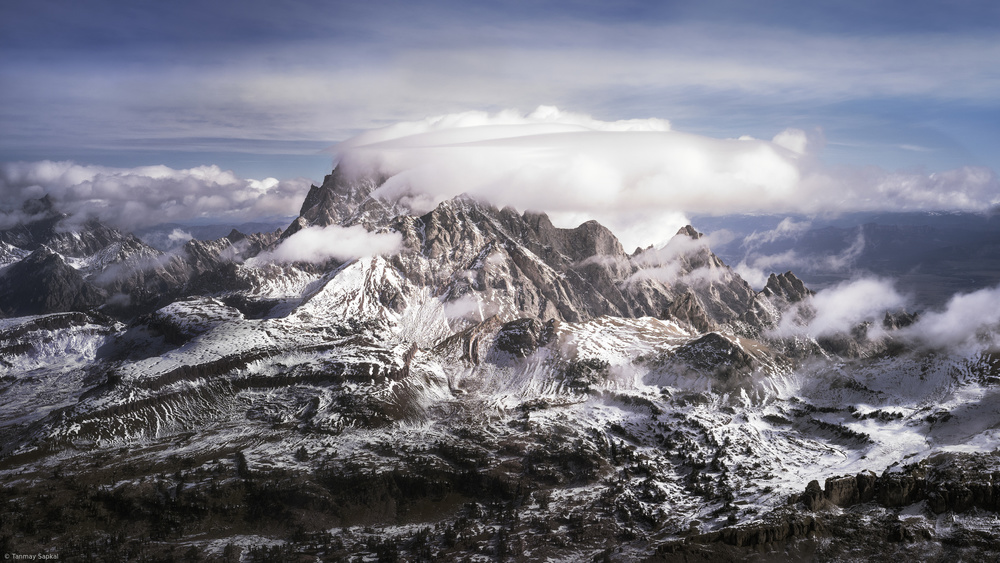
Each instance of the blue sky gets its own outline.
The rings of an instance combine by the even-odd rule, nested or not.
[[[323,149],[368,129],[429,116],[471,110],[533,109],[544,103],[604,120],[664,118],[677,130],[720,138],[748,135],[767,140],[789,127],[822,132],[826,144],[820,157],[829,163],[897,169],[945,170],[970,165],[1000,169],[1000,4],[993,2],[570,2],[382,2],[252,1],[196,2],[4,0],[0,14],[0,161],[72,160],[78,163],[123,167],[163,164],[177,169],[212,164],[249,178],[304,176],[319,181],[333,161]]]

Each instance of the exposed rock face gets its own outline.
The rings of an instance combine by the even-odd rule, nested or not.
[[[697,339],[678,348],[672,359],[672,363],[679,364],[675,367],[682,369],[686,368],[699,373],[709,374],[721,382],[728,382],[750,374],[755,366],[754,358],[730,339],[716,332],[710,332]]]
[[[888,473],[883,475],[876,481],[876,494],[879,504],[889,508],[901,507],[911,504],[924,496],[924,480],[911,473],[904,474]]]
[[[831,477],[826,480],[824,489],[820,489],[817,481],[811,482],[799,499],[809,510],[819,510],[830,505],[845,507],[873,501],[886,508],[898,508],[925,501],[933,512],[940,514],[946,511],[965,512],[974,508],[996,512],[1000,510],[1000,457],[996,454],[939,454],[898,471],[886,470],[880,477],[869,471],[853,476]]]
[[[103,289],[119,307],[127,302],[127,311],[145,312],[145,308],[153,309],[163,299],[165,305],[184,284],[187,278],[187,271],[178,257],[169,258],[130,235],[124,239],[114,243],[99,252],[81,272],[93,283]]]
[[[648,276],[643,269],[658,266],[644,257],[628,257],[611,232],[595,222],[587,222],[573,229],[557,229],[541,214],[518,215],[511,209],[498,210],[463,197],[444,203],[428,215],[415,219],[406,218],[394,226],[405,235],[409,247],[419,251],[397,258],[402,270],[419,283],[447,283],[441,294],[459,296],[474,292],[509,292],[514,286],[522,289],[514,297],[520,314],[571,321],[583,320],[602,315],[633,317],[642,316],[668,316],[704,329],[732,321],[751,298],[752,291],[709,251],[700,249],[696,257],[680,256],[680,277],[698,271],[711,272],[710,279],[660,279],[657,273]],[[432,278],[437,270],[426,265],[425,260],[439,260],[443,257],[466,265],[466,271],[476,275],[446,280]]]
[[[234,228],[225,238],[231,242],[236,243],[242,240],[246,239],[246,235],[238,230]]]
[[[856,477],[857,494],[856,501],[862,503],[871,501],[874,497],[876,492],[876,487],[877,477],[872,471],[860,472]],[[849,498],[854,498],[852,494]],[[834,498],[832,494],[830,498]]]
[[[238,274],[238,263],[247,258],[257,255],[263,250],[272,246],[277,240],[276,233],[256,233],[249,236],[238,233],[212,241],[191,240],[186,243],[175,265],[175,271],[163,271],[160,276],[175,276],[182,283],[181,292],[203,294],[244,289],[249,288],[249,281]]]
[[[367,184],[357,184],[348,182],[343,173],[336,169],[330,174],[326,176],[321,186],[311,186],[300,210],[301,224],[319,227],[343,223],[350,215],[371,193],[371,186]],[[286,232],[294,230],[290,227]]]
[[[843,358],[860,358],[864,352],[863,347],[867,331],[867,327],[862,325],[849,332],[842,332],[826,336],[822,336],[816,339],[818,345],[824,350],[830,353]]]
[[[817,480],[814,480],[809,482],[804,492],[800,495],[799,500],[807,509],[815,511],[827,506],[827,502],[824,496],[824,492]]]
[[[924,501],[931,514],[998,512],[1000,508],[997,483],[1000,479],[1000,457],[997,453],[974,454],[940,453],[913,465],[887,470],[879,477],[867,470],[854,476],[829,477],[823,487],[814,479],[798,498],[798,506],[816,514],[802,514],[793,505],[781,508],[756,521],[726,527],[716,531],[665,543],[657,549],[658,561],[735,561],[752,559],[751,553],[761,554],[761,548],[781,554],[782,560],[837,561],[860,557],[871,559],[886,555],[900,556],[925,553],[941,553],[943,544],[960,547],[958,551],[974,558],[993,559],[997,546],[992,536],[959,528],[953,531],[934,524],[934,516],[927,520],[911,514],[905,520],[899,510]],[[832,507],[853,508],[849,511],[828,510]],[[736,550],[732,547],[750,548],[755,551]]]
[[[541,343],[543,326],[541,322],[532,318],[525,318],[505,323],[501,328],[496,339],[496,348],[519,358],[526,357],[535,351]]]
[[[659,547],[653,560],[670,561],[735,561],[742,560],[746,551],[731,550],[726,548],[709,547],[713,544],[758,550],[765,547],[781,545],[792,541],[829,535],[822,521],[810,515],[801,515],[789,513],[779,515],[771,519],[727,527],[718,531],[689,537],[682,541],[670,542]],[[707,546],[708,550],[703,550],[701,546]]]
[[[24,259],[10,266],[0,278],[0,299],[3,309],[0,313],[9,316],[20,316],[69,311],[81,311],[95,307],[102,303],[105,296],[104,292],[87,282],[78,271],[66,264],[62,257],[43,246]]]
[[[32,252],[46,245],[51,250],[68,257],[85,257],[96,253],[115,242],[123,240],[127,237],[116,230],[106,226],[95,220],[91,220],[79,225],[66,225],[67,215],[59,212],[55,209],[51,198],[47,195],[40,199],[25,201],[23,208],[24,213],[30,217],[29,221],[0,232],[0,241]]]
[[[338,225],[363,224],[369,228],[384,224],[390,219],[404,210],[391,203],[371,197],[372,192],[386,179],[365,177],[351,178],[338,168],[326,176],[321,186],[312,186],[305,199],[301,208],[299,217],[281,234],[284,239],[305,227],[312,226],[322,227]]]
[[[503,324],[497,334],[495,342],[495,349],[510,354],[518,358],[523,358],[529,356],[539,348],[552,342],[559,324],[556,320],[552,319],[545,323],[532,318],[523,318]]]
[[[804,538],[823,533],[824,529],[822,522],[811,516],[791,516],[776,522],[760,522],[742,526],[726,528],[719,532],[720,539],[725,543],[738,547],[753,547],[762,546],[795,538]]]
[[[807,297],[814,295],[813,291],[806,288],[802,280],[798,278],[790,271],[783,274],[770,274],[767,282],[762,292],[763,296],[772,299],[781,299],[788,303],[793,303],[798,302]]]
[[[487,302],[511,304],[495,312],[508,319],[526,316],[575,321],[606,314],[633,316],[657,313],[627,297],[620,287],[624,273],[631,271],[626,256],[612,235],[599,225],[589,224],[570,230],[555,229],[542,215],[519,215],[511,209],[500,210],[463,197],[441,203],[434,211],[420,217],[403,216],[394,221],[393,227],[403,234],[406,250],[393,259],[395,265],[414,283],[432,287],[433,292],[448,301],[472,298]],[[647,301],[658,303],[665,301],[667,290],[663,286],[646,291],[653,296]],[[582,256],[591,251],[610,253]]]
[[[193,241],[165,256],[124,235],[79,260],[0,246],[5,273],[53,258],[54,277],[118,294],[95,302],[107,313],[110,299],[132,300],[128,326],[97,313],[66,313],[0,323],[1,394],[0,459],[7,508],[15,510],[4,535],[23,554],[52,548],[43,519],[66,519],[68,558],[125,559],[134,547],[168,550],[181,541],[213,558],[222,538],[264,537],[285,542],[270,558],[458,560],[471,557],[551,559],[750,560],[868,560],[935,540],[932,513],[996,511],[1000,502],[1000,464],[992,454],[932,457],[916,465],[812,481],[801,496],[794,488],[805,471],[844,471],[843,458],[894,451],[899,426],[942,440],[969,416],[954,409],[956,422],[909,407],[939,400],[939,383],[960,386],[972,381],[988,394],[999,365],[991,352],[974,366],[933,359],[885,374],[879,361],[865,363],[864,330],[824,345],[856,360],[832,360],[810,339],[813,365],[799,364],[765,331],[812,294],[792,273],[772,276],[757,294],[708,248],[706,237],[687,225],[667,245],[626,254],[612,233],[594,221],[560,230],[543,214],[500,209],[458,196],[417,217],[375,197],[378,181],[349,180],[336,172],[312,192],[286,237],[308,226],[358,225],[402,234],[399,254],[302,267],[246,259],[281,242],[278,233],[248,235],[235,231],[216,241]],[[947,541],[985,544],[968,559],[997,552],[994,532],[949,536]],[[75,545],[96,512],[109,524],[89,544]],[[975,418],[991,403],[968,404]],[[908,319],[892,315],[884,324],[899,327]],[[907,440],[907,454],[922,447],[918,440]],[[68,498],[67,513],[51,506]]]
[[[440,341],[435,347],[436,352],[452,356],[462,361],[476,365],[480,364],[484,356],[488,353],[490,340],[495,340],[497,333],[502,325],[496,316],[492,316],[483,321],[456,333]]]
[[[492,312],[507,320],[523,317],[577,321],[603,315],[626,316],[670,316],[703,330],[735,321],[749,304],[754,292],[702,243],[668,257],[679,266],[671,280],[642,274],[642,269],[660,266],[650,254],[630,258],[614,235],[600,224],[591,220],[572,229],[555,228],[545,214],[530,212],[520,214],[511,208],[499,209],[464,196],[443,202],[430,212],[415,218],[398,205],[372,197],[383,178],[350,178],[338,168],[307,196],[300,216],[281,236],[286,237],[307,226],[348,225],[361,224],[372,230],[392,229],[404,235],[404,251],[392,259],[395,266],[415,284],[430,287],[447,302],[473,298],[485,303],[512,303]],[[689,226],[679,232],[678,239],[698,241],[702,235]]]
[[[32,314],[103,307],[106,312],[126,318],[149,312],[169,303],[181,294],[229,291],[245,288],[246,283],[237,273],[237,262],[256,254],[276,242],[278,233],[245,235],[234,230],[228,237],[214,241],[189,241],[179,253],[165,254],[150,247],[131,234],[125,234],[93,220],[78,224],[67,224],[67,216],[53,209],[51,198],[46,197],[24,204],[31,221],[0,232],[0,264],[13,264],[5,271],[0,309],[1,315]]]
[[[889,312],[887,311],[883,319],[883,328],[890,330],[894,330],[907,327],[915,322],[919,316],[917,313],[909,313],[905,311]]]
[[[520,318],[582,321],[604,315],[626,317],[652,316],[676,320],[702,332],[735,324],[753,300],[753,290],[705,246],[702,235],[689,225],[679,231],[676,240],[660,251],[649,249],[634,256],[627,255],[614,234],[593,220],[571,229],[556,228],[545,214],[496,208],[463,196],[443,202],[424,216],[411,216],[402,204],[373,197],[385,178],[350,177],[338,168],[319,186],[313,186],[303,203],[300,217],[278,236],[235,232],[217,241],[189,241],[180,252],[164,255],[131,238],[94,222],[68,239],[60,234],[57,224],[65,218],[39,199],[40,219],[28,229],[2,233],[3,239],[26,244],[45,240],[86,256],[93,265],[79,271],[86,281],[106,291],[108,311],[120,316],[149,313],[180,296],[246,291],[254,285],[253,273],[242,270],[238,265],[307,226],[362,225],[371,230],[394,230],[403,235],[403,251],[391,258],[394,267],[418,287],[426,287],[448,306],[480,311],[467,321],[476,323],[493,314],[505,322]],[[314,276],[340,264],[302,265],[303,270]]]
[[[681,228],[676,234],[679,235],[687,236],[693,239],[699,239],[703,237],[703,234],[699,232],[691,225],[687,225]]]
[[[675,319],[688,324],[697,330],[703,332],[713,330],[714,324],[709,317],[696,294],[692,291],[686,291],[676,299],[669,303],[663,314],[665,318]]]
[[[680,229],[675,237],[662,249],[644,251],[633,259],[642,266],[651,267],[665,276],[674,293],[690,293],[697,297],[697,306],[684,304],[685,314],[696,323],[702,324],[696,309],[700,309],[711,323],[709,330],[732,326],[739,322],[743,314],[752,303],[755,293],[745,281],[712,252],[700,232],[689,225]]]
[[[745,324],[745,331],[748,335],[756,337],[760,335],[762,331],[776,327],[782,316],[791,306],[815,294],[805,286],[802,281],[789,271],[783,274],[771,274],[764,288],[754,296],[750,304],[740,318]]]
[[[877,477],[871,472],[862,472],[855,476],[849,476],[830,478],[826,480],[823,492],[824,499],[837,506],[846,507],[856,504],[871,501],[875,494],[875,485]],[[815,507],[811,510],[815,510],[819,507]]]

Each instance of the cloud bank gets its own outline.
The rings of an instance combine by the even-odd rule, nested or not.
[[[618,232],[629,232],[625,247],[665,241],[685,214],[776,213],[804,213],[879,210],[951,210],[984,211],[1000,204],[1000,182],[990,169],[969,167],[938,173],[887,172],[873,167],[861,169],[824,167],[818,156],[824,142],[820,133],[789,129],[768,140],[748,138],[719,139],[675,131],[662,119],[632,120],[608,122],[542,105],[529,115],[509,110],[494,114],[468,112],[403,123],[359,135],[331,148],[345,170],[357,173],[377,172],[390,178],[377,192],[380,197],[402,200],[417,211],[426,211],[441,201],[463,193],[501,205],[550,212],[554,218],[595,218]]]
[[[310,180],[302,178],[280,181],[274,178],[259,180],[241,178],[214,165],[178,170],[163,166],[119,168],[77,164],[73,162],[28,162],[0,163],[0,226],[13,224],[25,218],[22,208],[26,201],[47,195],[51,196],[57,209],[79,220],[94,217],[114,226],[129,229],[163,223],[205,218],[249,219],[296,215],[311,184]]]

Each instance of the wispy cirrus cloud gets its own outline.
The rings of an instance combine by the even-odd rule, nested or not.
[[[845,247],[834,252],[812,249],[806,253],[792,248],[778,252],[769,252],[763,248],[767,245],[781,241],[788,242],[795,241],[811,229],[812,223],[806,220],[796,221],[791,218],[785,218],[772,230],[752,233],[744,238],[742,244],[745,253],[742,259],[733,268],[754,287],[761,288],[765,285],[769,274],[776,271],[793,270],[801,274],[843,274],[849,272],[866,249],[867,243],[863,229],[858,229]]]

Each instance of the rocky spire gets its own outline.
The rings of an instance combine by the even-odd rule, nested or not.
[[[702,238],[704,235],[696,230],[691,224],[685,226],[678,230],[677,235],[685,235],[691,238],[696,240]]]

